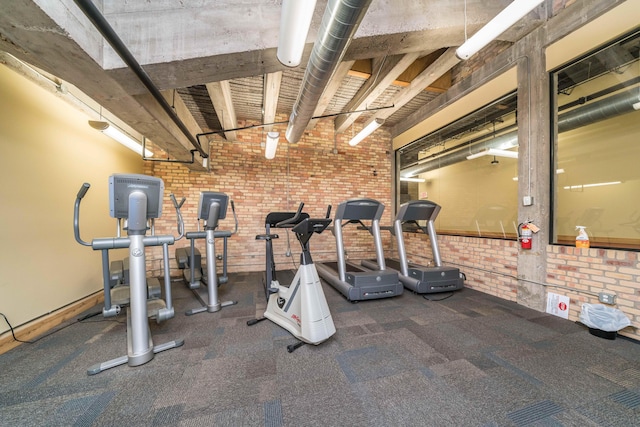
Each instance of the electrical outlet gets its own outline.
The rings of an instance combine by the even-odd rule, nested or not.
[[[533,203],[533,196],[523,196],[523,206],[531,206]]]
[[[615,294],[610,294],[602,292],[598,293],[599,302],[606,304],[611,304],[611,305],[615,304],[616,296]]]

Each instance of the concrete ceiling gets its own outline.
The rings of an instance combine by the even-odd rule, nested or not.
[[[276,60],[281,4],[280,0],[201,0],[195,1],[157,0],[120,2],[96,1],[96,7],[156,87],[174,109],[192,136],[213,131],[228,130],[254,124],[269,124],[289,117],[298,94],[309,56],[328,0],[318,0],[301,65],[295,68],[285,67]],[[458,62],[452,55],[452,48],[464,42],[466,9],[466,33],[471,35],[503,9],[511,0],[373,0],[316,108],[314,116],[336,115],[322,120],[333,120],[336,132],[353,132],[351,125],[380,117],[390,129],[419,108],[447,90],[451,83],[451,70]],[[173,121],[73,0],[0,0],[0,49],[77,87],[129,126],[178,159],[188,159],[193,141]],[[500,40],[514,42],[543,23],[546,12],[544,4],[501,36]],[[337,114],[358,110],[390,107],[358,114]],[[235,141],[239,131],[223,133],[228,140]],[[306,128],[312,129],[318,120],[312,120]]]

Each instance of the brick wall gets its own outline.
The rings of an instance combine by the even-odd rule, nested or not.
[[[465,286],[486,293],[511,301],[515,301],[517,297],[517,246],[515,241],[495,239],[443,235],[438,237],[438,244],[443,265],[458,267],[466,276]],[[421,233],[405,233],[405,245],[409,259],[423,265],[433,265],[433,255],[428,237]]]
[[[390,225],[392,220],[389,135],[381,129],[355,148],[347,146],[350,135],[336,135],[335,142],[331,122],[320,122],[313,132],[307,133],[298,144],[290,145],[281,137],[276,158],[269,161],[264,158],[263,135],[260,129],[239,132],[239,141],[232,143],[219,138],[212,140],[211,173],[195,172],[178,163],[146,162],[145,173],[161,177],[166,184],[163,217],[156,222],[156,234],[175,234],[175,215],[168,196],[173,192],[178,199],[187,198],[182,210],[187,232],[195,230],[199,191],[224,191],[234,200],[239,221],[239,232],[229,240],[229,271],[264,271],[264,242],[255,240],[255,236],[264,232],[264,218],[269,211],[294,211],[301,200],[305,203],[305,210],[313,216],[324,216],[328,204],[335,206],[348,198],[365,197],[377,199],[387,206],[381,225]],[[640,275],[640,254],[633,252],[593,249],[584,250],[560,246],[547,246],[548,273],[546,286],[548,291],[571,297],[569,320],[577,321],[582,303],[597,303],[597,293],[602,291],[617,294],[617,306],[637,325],[640,321],[640,291],[637,282]],[[515,241],[455,236],[438,236],[443,264],[459,267],[466,276],[465,286],[511,301],[517,301],[517,264],[518,248]],[[350,259],[375,258],[370,236],[353,225],[344,228],[345,245]],[[433,260],[428,238],[422,234],[406,234],[405,239],[409,260],[428,265]],[[291,268],[298,263],[299,246],[293,233],[288,238],[294,256],[287,258],[287,232],[279,230],[280,239],[274,242],[278,269]],[[335,240],[329,231],[313,237],[311,246],[315,261],[335,260]],[[162,268],[162,250],[154,247],[148,257],[149,269],[159,276]],[[389,233],[383,231],[383,242],[386,255],[397,256],[395,241]],[[189,246],[184,238],[169,249],[173,277],[179,275],[174,257],[175,248]],[[227,218],[220,223],[220,229],[233,229],[230,209]],[[627,328],[620,333],[639,340],[640,336],[634,328]],[[217,252],[222,252],[221,242],[217,242]],[[284,136],[284,128],[275,128]],[[204,243],[198,245],[204,255]]]
[[[565,246],[549,245],[546,250],[547,264],[547,271],[546,290],[570,298],[569,313],[569,320],[578,322],[582,304],[589,303],[598,304],[598,292],[606,292],[616,295],[616,307],[626,314],[634,325],[640,324],[640,253],[635,252],[599,249],[581,249]],[[466,276],[465,286],[489,294],[511,301],[517,301],[517,265],[518,249],[517,242],[505,240],[455,236],[438,236],[441,258],[444,265],[457,266]],[[426,265],[433,262],[433,256],[428,238],[423,234],[413,234],[405,233],[405,242],[407,253],[410,260]],[[640,340],[640,334],[634,327],[627,327],[619,334]]]
[[[598,304],[598,293],[605,292],[616,295],[616,307],[626,314],[630,318],[633,325],[640,325],[640,287],[638,283],[640,276],[640,253],[626,251],[597,249],[593,248],[585,249],[562,246],[547,246],[547,283],[552,285],[547,289],[551,292],[570,297],[570,310],[569,319],[578,321],[582,303],[589,303]],[[635,328],[627,327],[620,334],[640,340],[640,334]]]
[[[311,216],[324,217],[329,203],[335,208],[341,202],[350,198],[363,197],[376,199],[386,206],[383,224],[391,223],[391,172],[390,135],[382,128],[355,147],[347,145],[352,133],[337,134],[334,142],[333,121],[321,119],[313,131],[306,132],[298,144],[288,144],[284,136],[285,126],[275,126],[273,130],[280,132],[280,140],[275,160],[265,160],[262,142],[266,138],[261,128],[238,131],[238,142],[228,142],[218,136],[211,140],[211,172],[193,172],[180,163],[146,162],[145,173],[162,178],[165,183],[165,197],[163,217],[156,222],[156,234],[175,234],[175,214],[168,196],[173,192],[179,201],[183,196],[187,199],[181,210],[187,231],[195,231],[199,195],[201,191],[219,191],[228,194],[235,204],[239,225],[238,233],[229,240],[229,271],[264,271],[264,242],[255,240],[255,235],[264,233],[264,217],[271,211],[295,211],[299,202],[305,202],[305,209]],[[373,242],[369,234],[352,225],[344,228],[345,246],[351,258],[374,257]],[[294,234],[290,233],[289,240],[294,257],[290,258],[284,256],[287,249],[287,234],[285,230],[277,230],[281,238],[274,242],[277,266],[290,269],[293,262],[298,263],[299,245]],[[335,240],[329,231],[311,238],[311,247],[315,260],[335,260]],[[148,258],[149,268],[157,275],[161,274],[162,250],[157,248],[150,251]],[[185,238],[175,244],[171,251],[172,276],[179,275],[174,257],[175,247],[188,246],[189,242]],[[230,208],[226,218],[220,222],[219,230],[228,230],[234,227]],[[217,254],[222,252],[222,242],[217,242]],[[204,255],[204,241],[197,244]],[[385,244],[389,244],[390,236],[385,236]],[[254,123],[240,123],[239,126],[248,126]],[[286,120],[285,116],[276,120]]]

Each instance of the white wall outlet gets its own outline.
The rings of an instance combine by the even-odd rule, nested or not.
[[[523,199],[523,206],[531,206],[533,203],[533,197],[531,196],[524,196]]]

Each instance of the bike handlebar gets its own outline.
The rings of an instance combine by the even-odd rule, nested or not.
[[[288,219],[279,222],[274,226],[277,228],[285,228],[282,226],[285,226],[289,224],[294,224],[299,220],[304,204],[302,201],[299,205],[298,209],[294,215],[294,216]]]

